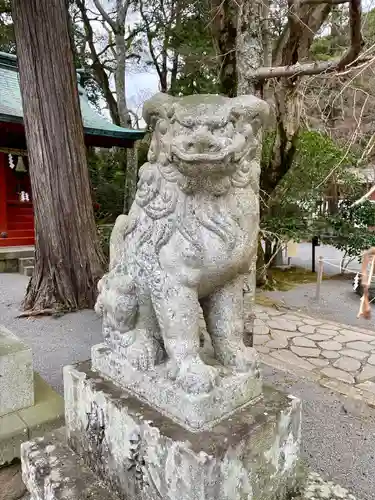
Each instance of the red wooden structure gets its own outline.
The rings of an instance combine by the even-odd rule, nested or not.
[[[34,234],[33,199],[28,168],[26,144],[23,122],[22,102],[18,78],[17,58],[13,55],[0,52],[0,247],[34,245]],[[85,136],[86,145],[106,148],[115,147],[129,148],[133,146],[135,140],[142,139],[145,134],[145,130],[133,130],[120,127],[109,122],[92,108],[82,87],[79,83],[77,87],[79,96]]]
[[[7,246],[13,246],[34,245],[34,231],[33,212],[30,179],[27,171],[17,171],[15,166],[12,170],[9,165],[9,158],[6,153],[0,152],[0,247]],[[17,156],[14,160],[17,161]]]

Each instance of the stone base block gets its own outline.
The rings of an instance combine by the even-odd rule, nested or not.
[[[89,363],[83,363],[74,367],[64,367],[65,400],[65,414],[68,442],[73,451],[83,458],[85,464],[117,494],[121,500],[129,499],[136,500],[202,500],[206,499],[231,500],[285,500],[291,498],[296,483],[299,460],[301,432],[301,404],[299,400],[266,387],[262,400],[236,411],[232,416],[213,427],[210,431],[191,432],[136,398],[129,393],[91,371]]]
[[[20,445],[25,441],[41,435],[63,425],[64,421],[64,405],[63,398],[59,395],[36,373],[34,373],[33,391],[35,392],[35,404],[32,406],[0,417],[0,466],[10,462],[15,458],[20,458]]]
[[[21,448],[22,460],[23,480],[28,490],[32,495],[32,500],[120,500],[103,482],[101,482],[83,462],[80,457],[67,446],[65,436],[65,429],[62,428],[45,436],[23,444]],[[324,481],[317,473],[310,473],[301,477],[300,488],[287,499],[290,500],[357,500],[347,489],[330,481]]]
[[[261,398],[262,390],[262,382],[258,367],[246,373],[238,373],[217,363],[213,360],[204,360],[214,365],[218,371],[219,377],[218,385],[208,394],[188,394],[166,375],[167,369],[165,364],[158,365],[153,369],[145,372],[134,369],[132,365],[110,349],[106,344],[99,344],[92,347],[92,369],[112,381],[117,385],[125,389],[148,404],[156,408],[166,416],[171,418],[191,431],[198,431],[209,430],[222,420],[229,417],[232,413],[250,402]]]
[[[33,373],[32,360],[32,351],[12,333],[5,328],[0,326],[0,416],[33,405],[34,401]]]
[[[88,467],[84,465],[78,456],[71,451],[65,442],[65,432],[62,428],[42,438],[22,444],[22,478],[33,500],[118,500],[117,496],[113,495],[109,490],[92,472]]]

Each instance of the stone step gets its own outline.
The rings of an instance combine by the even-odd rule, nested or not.
[[[0,272],[4,272],[9,273],[16,272],[14,273],[20,272],[22,275],[24,270],[19,267],[24,266],[34,265],[34,246],[9,246],[11,239],[4,239],[4,240],[0,238]],[[8,246],[1,247],[2,243],[7,244]]]
[[[38,374],[34,372],[34,391],[35,397],[34,404],[25,408],[0,416],[0,468],[4,465],[11,462],[15,459],[20,458],[20,447],[23,442],[33,439],[62,426],[64,422],[64,399],[52,389]],[[15,389],[14,384],[10,387],[13,390],[15,399],[20,397],[20,389]],[[4,393],[0,388],[0,396]],[[1,498],[1,487],[0,485],[0,500]]]
[[[70,449],[66,443],[64,427],[43,437],[22,444],[21,452],[23,480],[32,498],[38,500],[120,500],[117,496],[112,493],[82,461],[79,456]]]
[[[23,274],[28,277],[31,277],[33,273],[34,267],[35,266],[25,266],[23,270]]]
[[[30,274],[28,274],[25,272],[25,268],[26,269],[32,268],[30,269],[33,270],[35,261],[34,257],[21,257],[23,258],[19,258],[18,263],[19,274],[25,274],[26,276],[30,276]]]

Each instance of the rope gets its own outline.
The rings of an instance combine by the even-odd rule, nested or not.
[[[362,275],[362,273],[360,271],[348,268],[343,268],[342,266],[334,264],[333,264],[328,260],[336,260],[338,259],[333,259],[325,260],[327,259],[322,259],[321,262],[326,263],[332,267],[335,267],[339,269],[343,272],[348,272],[360,275]]]
[[[366,319],[371,319],[371,309],[370,304],[375,300],[375,296],[370,302],[369,297],[369,288],[372,282],[375,269],[375,247],[365,252],[362,261],[361,271],[354,270],[346,268],[342,268],[342,265],[333,264],[331,261],[338,259],[324,259],[321,257],[319,258],[319,262],[324,263],[336,268],[340,269],[340,272],[347,272],[356,274],[358,276],[362,276],[361,282],[363,290],[363,294],[360,300],[360,306],[357,318],[363,317]],[[370,270],[368,274],[367,269],[370,262]]]

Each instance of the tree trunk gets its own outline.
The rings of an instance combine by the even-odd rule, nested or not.
[[[138,171],[138,145],[135,141],[133,148],[129,148],[127,151],[127,159],[126,178],[125,182],[124,205],[124,213],[127,214],[130,209],[135,197],[137,185]]]
[[[249,0],[239,0],[238,7],[237,32],[236,43],[238,94],[243,95],[257,92],[253,76],[255,70],[264,65],[263,26],[263,19],[264,5],[263,1],[257,0],[247,1]]]
[[[263,17],[268,14],[268,4],[267,0],[254,0],[250,2],[246,0],[238,0],[237,23],[236,50],[237,87],[239,95],[250,94],[257,94],[260,98],[263,90],[256,83],[253,78],[254,72],[260,67],[268,64],[269,60],[268,25]],[[256,285],[260,283],[264,284],[267,279],[267,273],[264,261],[263,249],[260,240],[257,253],[250,264],[249,274],[247,280],[254,295],[255,295]]]
[[[237,15],[237,4],[232,0],[211,0],[212,30],[217,53],[219,58],[219,71],[220,93],[229,97],[235,97],[237,94],[237,75],[236,64],[237,60],[236,53],[236,39],[237,29],[236,25]]]
[[[12,10],[15,29],[26,135],[27,139],[35,218],[36,240],[36,257],[35,268],[24,301],[24,308],[32,314],[92,308],[96,298],[96,283],[103,273],[104,262],[95,226],[81,117],[73,58],[68,29],[68,16],[66,0],[13,0]]]

